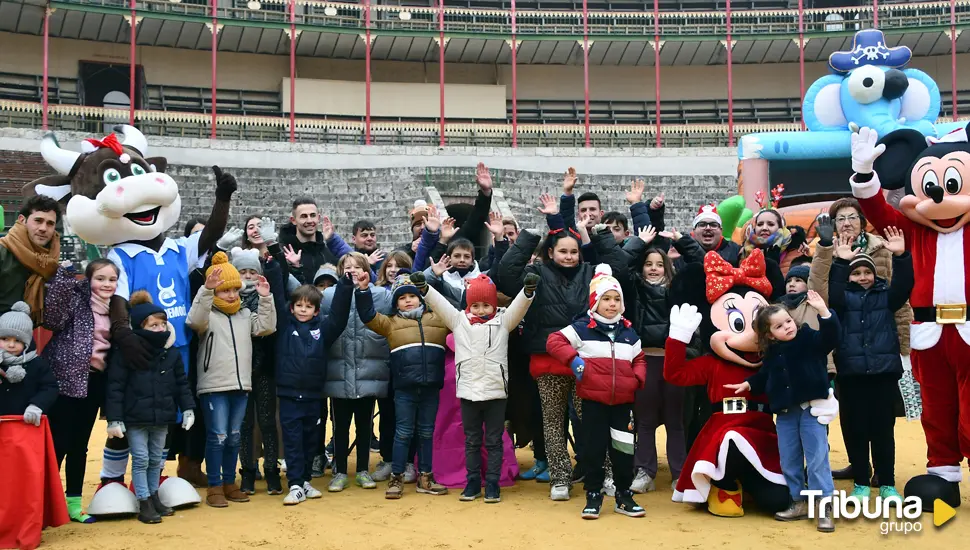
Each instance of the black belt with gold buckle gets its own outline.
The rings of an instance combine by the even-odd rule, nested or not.
[[[932,307],[919,307],[913,308],[914,316],[914,321],[941,324],[961,324],[966,322],[967,318],[967,304],[940,304]]]
[[[768,404],[749,400],[743,397],[729,397],[717,402],[711,402],[712,413],[735,414],[741,414],[749,412],[759,412],[771,414]]]

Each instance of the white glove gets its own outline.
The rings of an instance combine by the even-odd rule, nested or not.
[[[230,250],[234,246],[241,245],[241,240],[244,232],[243,229],[232,227],[224,232],[223,236],[217,241],[216,246],[220,249],[226,251]]]
[[[108,424],[107,431],[108,439],[115,438],[123,438],[126,430],[124,423],[119,421],[109,422]]]
[[[851,145],[852,167],[853,171],[857,173],[866,174],[872,173],[874,161],[884,152],[886,148],[885,144],[876,144],[879,138],[876,131],[867,127],[862,127],[858,132],[851,135]]]
[[[674,305],[671,310],[670,321],[669,337],[687,344],[689,344],[695,332],[701,323],[703,317],[696,306],[688,304],[684,304],[681,306]]]
[[[275,222],[268,217],[264,217],[259,221],[261,222],[260,229],[260,235],[265,243],[270,243],[278,241],[278,233],[276,230]]]
[[[181,426],[186,431],[190,430],[194,424],[195,420],[195,415],[193,410],[187,410],[182,413],[183,418]]]
[[[42,410],[36,406],[31,404],[26,409],[24,412],[23,417],[24,422],[39,427],[41,422]]]
[[[809,402],[810,408],[810,413],[815,416],[820,424],[826,425],[832,422],[838,414],[839,408],[839,404],[834,395],[834,389],[829,388],[829,396],[825,399],[817,399]]]

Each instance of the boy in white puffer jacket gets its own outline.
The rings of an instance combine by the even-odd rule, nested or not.
[[[458,310],[439,292],[428,286],[422,272],[411,274],[411,280],[424,296],[428,305],[454,334],[457,395],[461,403],[461,414],[466,440],[466,486],[460,497],[462,501],[474,501],[481,493],[481,450],[484,430],[485,447],[487,452],[485,503],[500,502],[499,484],[504,453],[502,440],[508,391],[508,349],[509,333],[517,328],[531,304],[539,281],[538,275],[531,274],[526,276],[523,289],[507,309],[497,308],[497,288],[487,275],[481,275],[467,282],[465,311]]]

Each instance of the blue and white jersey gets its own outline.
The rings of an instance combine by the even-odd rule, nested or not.
[[[185,325],[187,314],[192,301],[189,279],[189,274],[199,260],[198,244],[201,232],[175,240],[167,238],[158,252],[142,245],[130,243],[123,243],[112,248],[106,256],[119,267],[119,276],[116,294],[128,300],[133,291],[146,290],[151,295],[154,303],[165,309],[168,320],[175,328],[176,338],[174,346],[179,347],[188,346],[190,338]]]

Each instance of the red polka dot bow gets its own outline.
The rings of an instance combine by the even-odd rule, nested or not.
[[[771,295],[772,287],[766,276],[766,267],[763,252],[756,248],[747,258],[740,263],[740,267],[736,268],[726,261],[715,251],[708,252],[704,259],[704,271],[706,275],[706,296],[709,303],[713,303],[732,288],[736,286],[749,286],[767,298]]]

